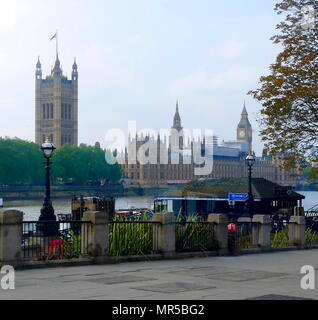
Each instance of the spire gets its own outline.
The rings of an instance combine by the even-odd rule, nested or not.
[[[77,70],[76,56],[75,58],[74,56],[73,70]]]
[[[60,76],[62,73],[60,62],[58,55],[58,53],[56,53],[56,59],[55,64],[53,70],[53,75],[55,75]]]
[[[250,127],[251,125],[248,118],[248,112],[247,114],[246,104],[244,100],[244,105],[241,115],[241,119],[238,126],[239,127],[241,128]]]
[[[245,99],[244,101],[244,105],[243,110],[241,114],[242,116],[245,115],[243,116],[248,116],[248,112],[247,114]]]
[[[36,66],[36,71],[35,76],[36,74],[36,79],[41,79],[42,77],[42,73],[40,60],[40,56],[38,56],[38,60]]]
[[[38,60],[36,66],[37,69],[41,69],[40,56],[38,56]]]
[[[178,131],[182,130],[181,121],[180,114],[179,116],[179,112],[178,99],[176,102],[176,109],[173,121],[173,126],[171,127],[178,130]]]
[[[78,72],[77,68],[78,68],[77,66],[76,59],[74,56],[74,62],[72,68],[72,80],[74,81],[78,80]]]

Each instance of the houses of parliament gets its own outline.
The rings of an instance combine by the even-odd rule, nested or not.
[[[220,145],[216,136],[205,137],[198,142],[194,140],[190,141],[186,145],[181,133],[178,137],[180,148],[180,152],[183,153],[179,163],[175,164],[172,160],[171,136],[167,139],[162,140],[160,136],[156,137],[145,135],[136,135],[136,137],[129,137],[128,145],[122,157],[124,158],[122,162],[123,176],[131,181],[132,184],[145,185],[155,185],[178,184],[186,183],[196,179],[209,178],[213,178],[217,179],[224,178],[247,178],[247,167],[245,161],[247,154],[252,151],[252,127],[249,121],[245,103],[236,130],[236,140],[230,141],[223,141]],[[253,169],[253,177],[264,178],[282,185],[291,185],[295,183],[295,178],[288,172],[281,168],[281,160],[278,158],[271,158],[264,151],[262,157],[257,157]],[[199,176],[195,175],[195,168],[198,167],[195,160],[196,156],[193,146],[196,142],[200,144],[200,156],[211,157],[213,161],[212,171],[207,176]],[[141,164],[136,157],[135,161],[131,161],[130,152],[134,155],[138,154],[138,149],[147,142],[149,149],[158,148],[155,154],[157,161],[149,161],[149,163]],[[182,132],[182,127],[178,101],[171,128],[171,132]],[[167,150],[167,161],[160,163],[159,155],[162,149]],[[137,151],[132,151],[134,147]]]
[[[179,154],[181,161],[177,164],[172,161],[171,136],[163,140],[159,137],[141,136],[129,137],[127,146],[121,156],[123,178],[128,179],[132,184],[143,185],[160,185],[184,183],[200,178],[240,178],[247,177],[247,170],[245,162],[246,154],[252,151],[252,128],[248,118],[245,103],[236,131],[236,140],[230,141],[224,141],[220,144],[215,136],[207,137],[201,143],[200,152],[213,160],[213,171],[205,177],[195,175],[195,170],[197,166],[195,159],[196,155],[192,148],[197,141],[184,141],[182,134],[178,136],[182,157]],[[35,143],[42,144],[47,138],[58,147],[66,144],[78,145],[78,67],[75,60],[72,69],[71,79],[67,78],[63,73],[57,51],[55,63],[51,70],[51,74],[43,78],[40,59],[36,62],[35,81]],[[295,183],[295,179],[289,173],[280,168],[280,160],[263,154],[261,157],[257,157],[253,170],[253,177],[261,177],[283,185],[290,185]],[[167,151],[167,161],[163,163],[159,158],[154,162],[143,164],[137,161],[131,162],[132,147],[136,145],[138,149],[147,142],[158,150],[155,154],[159,155],[162,150]],[[178,101],[176,107],[171,130],[178,133],[183,131],[179,109]]]

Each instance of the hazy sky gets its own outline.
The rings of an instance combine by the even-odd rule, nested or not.
[[[43,76],[48,75],[55,58],[55,43],[48,41],[58,28],[59,34],[59,54],[64,73],[70,76],[73,60],[76,55],[79,69],[79,141],[86,143],[103,142],[107,129],[118,128],[126,129],[128,120],[137,120],[138,129],[150,128],[154,129],[169,128],[172,123],[176,99],[178,99],[183,126],[190,129],[199,128],[212,128],[220,140],[235,139],[236,129],[245,98],[254,132],[254,147],[257,153],[261,152],[262,146],[258,137],[258,126],[255,119],[261,107],[245,93],[257,87],[259,76],[266,74],[278,51],[269,39],[275,32],[275,27],[279,19],[273,11],[275,0],[232,0],[226,1],[202,0],[55,0],[0,0],[0,136],[15,136],[34,141],[34,75],[37,56],[41,57]]]

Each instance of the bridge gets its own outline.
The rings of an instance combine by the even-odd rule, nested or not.
[[[307,218],[318,217],[318,204],[316,204],[316,205],[305,211],[305,217]]]

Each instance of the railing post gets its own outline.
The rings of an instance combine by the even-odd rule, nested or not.
[[[259,224],[257,228],[258,232],[257,231],[257,235],[255,234],[253,242],[253,244],[258,246],[263,250],[269,250],[271,246],[271,237],[270,239],[271,231],[271,219],[269,215],[254,215],[252,221],[255,224]]]
[[[101,263],[107,261],[108,251],[108,238],[109,230],[108,226],[109,218],[109,213],[102,211],[88,211],[84,213],[82,220],[91,222],[91,226],[87,230],[87,241],[85,241],[88,246],[87,251],[89,255],[95,258],[95,262]]]
[[[304,208],[302,207],[294,207],[294,216],[305,216]]]
[[[289,236],[289,244],[292,246],[298,246],[301,250],[305,245],[305,241],[306,221],[304,216],[291,216],[289,222],[288,228]]]
[[[259,246],[259,240],[261,224],[258,222],[254,222],[252,219],[252,247],[254,247],[254,248]]]
[[[153,221],[162,223],[157,226],[158,230],[154,237],[154,246],[156,246],[156,242],[158,245],[158,250],[166,257],[172,257],[175,255],[176,247],[175,242],[176,244],[175,227],[175,217],[174,213],[155,213],[153,217]]]
[[[22,235],[23,229],[22,225],[23,217],[23,212],[14,210],[0,210],[0,265],[10,265],[14,267],[19,266],[22,260]]]
[[[215,236],[218,243],[219,253],[220,255],[224,255],[228,254],[228,229],[227,229],[229,221],[228,216],[224,214],[210,214],[209,213],[207,221],[212,222],[216,224],[215,229]]]
[[[238,220],[239,223],[247,223],[251,224],[251,246],[255,248],[256,247],[258,247],[259,243],[260,228],[260,224],[258,223],[253,223],[253,219],[246,217],[240,217]]]

